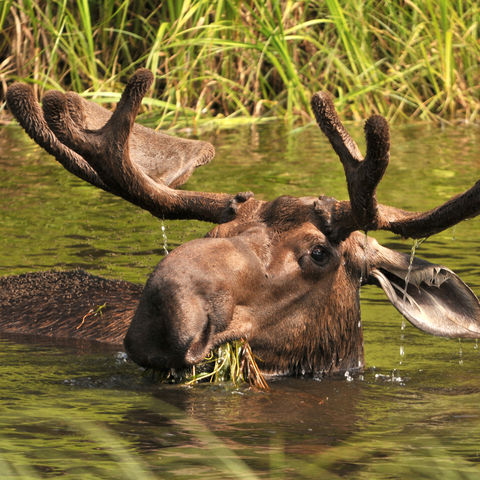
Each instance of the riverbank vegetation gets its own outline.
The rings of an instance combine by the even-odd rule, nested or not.
[[[375,0],[301,0],[176,0],[154,1],[102,0],[98,2],[57,0],[4,0],[0,7],[0,79],[3,91],[11,80],[29,81],[39,94],[51,88],[74,90],[100,102],[110,103],[118,99],[122,84],[139,67],[150,68],[155,74],[154,88],[146,102],[149,123],[166,128],[179,124],[197,125],[213,119],[227,123],[237,119],[251,121],[280,117],[292,122],[310,121],[311,117],[309,102],[311,92],[321,89],[330,91],[336,98],[336,105],[341,117],[358,120],[377,112],[394,121],[409,120],[476,123],[480,121],[480,40],[480,4],[474,0],[455,1],[433,0],[379,2]]]

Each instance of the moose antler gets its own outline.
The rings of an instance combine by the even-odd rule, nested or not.
[[[350,202],[330,202],[328,224],[332,230],[331,235],[335,241],[340,241],[356,230],[387,230],[405,237],[422,238],[442,231],[465,219],[472,218],[480,213],[480,181],[467,191],[450,199],[442,205],[426,212],[409,212],[394,207],[378,204],[376,198],[376,188],[383,176],[389,161],[390,144],[388,123],[381,115],[370,116],[365,125],[367,152],[363,159],[358,147],[339,119],[329,93],[319,92],[312,96],[311,104],[318,124],[342,162],[346,176]]]
[[[251,192],[231,194],[188,191],[173,189],[185,181],[196,167],[209,162],[214,155],[214,149],[209,143],[172,137],[136,124],[135,119],[143,97],[151,85],[154,76],[147,69],[139,69],[130,79],[113,114],[107,110],[72,93],[48,92],[44,98],[42,111],[29,87],[22,84],[13,84],[7,91],[8,106],[30,136],[57,159],[66,169],[95,186],[117,195],[147,210],[155,216],[167,219],[197,219],[224,224],[236,217],[238,206],[253,196]],[[429,212],[410,212],[377,203],[376,189],[388,165],[390,144],[388,123],[379,115],[370,116],[365,125],[366,155],[363,159],[358,147],[338,118],[331,98],[328,94],[320,92],[312,96],[312,107],[319,125],[342,162],[348,185],[349,201],[340,201],[327,197],[320,197],[315,203],[315,210],[326,234],[337,244],[356,230],[388,230],[406,237],[420,238],[439,232],[467,218],[472,218],[480,213],[480,180],[470,189]],[[261,205],[268,211],[269,205],[254,200],[246,215]]]
[[[244,202],[253,195],[249,192],[235,195],[215,193],[183,191],[172,188],[184,182],[195,168],[210,161],[214,154],[213,146],[206,142],[188,140],[174,137],[134,124],[143,97],[150,87],[153,80],[152,72],[141,68],[130,79],[113,114],[92,102],[87,102],[76,94],[51,91],[46,94],[43,100],[43,114],[29,86],[17,83],[9,87],[7,94],[8,106],[30,136],[57,159],[67,170],[94,185],[119,196],[147,210],[155,216],[167,219],[196,219],[220,223],[233,219],[237,204]]]
[[[70,172],[95,186],[103,189],[109,191],[108,187],[103,183],[96,173],[83,158],[68,148],[60,142],[48,126],[43,116],[40,106],[37,102],[31,88],[25,84],[15,83],[8,88],[7,93],[7,101],[9,108],[27,133],[34,140],[49,153],[56,157],[59,162]]]

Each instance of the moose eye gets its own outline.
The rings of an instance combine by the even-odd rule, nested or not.
[[[316,263],[321,265],[325,264],[328,259],[329,253],[328,255],[328,251],[324,248],[320,246],[317,246],[312,249],[310,254],[312,258]]]

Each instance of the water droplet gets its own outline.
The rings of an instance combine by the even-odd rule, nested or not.
[[[460,337],[459,340],[459,353],[458,351],[459,358],[459,365],[463,365],[463,351]]]
[[[168,247],[168,240],[167,238],[165,226],[163,221],[163,219],[161,223],[161,227],[163,242],[163,246],[164,254],[167,255],[169,254]]]
[[[368,233],[369,232],[365,231],[364,241],[363,250],[363,263],[361,268],[360,279],[360,284],[361,286],[364,280],[367,276],[368,264],[367,259],[368,239]]]
[[[124,352],[118,352],[114,354],[115,363],[118,365],[126,363],[128,358],[127,354]]]

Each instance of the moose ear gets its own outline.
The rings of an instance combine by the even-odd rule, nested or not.
[[[380,246],[376,241],[374,250],[368,282],[379,285],[384,291],[390,301],[401,314],[416,327],[430,334],[454,338],[480,338],[480,304],[479,300],[469,287],[453,272],[445,267],[433,264],[421,259],[415,258],[410,266],[410,256]]]

